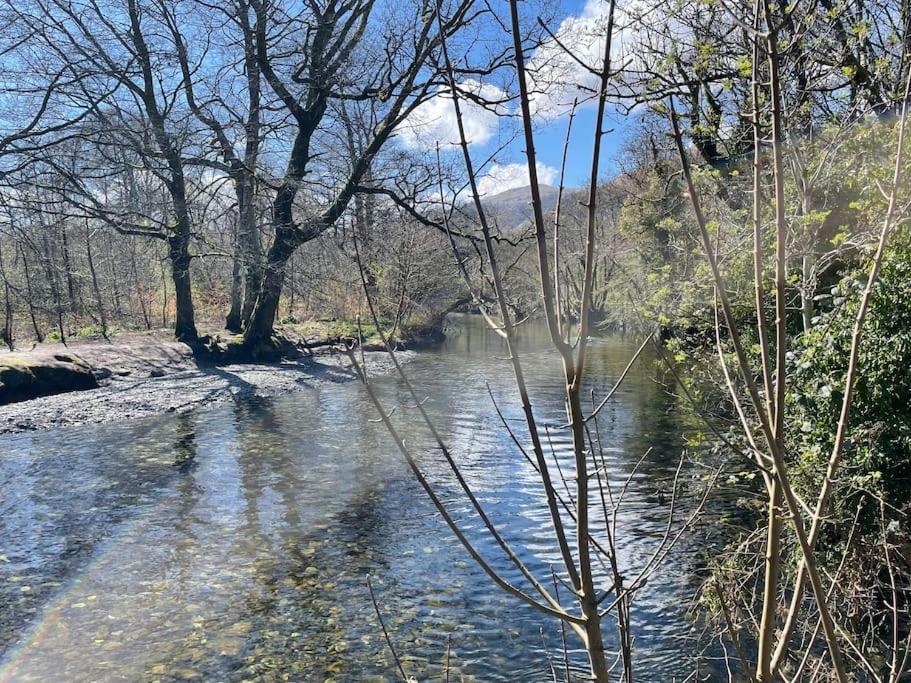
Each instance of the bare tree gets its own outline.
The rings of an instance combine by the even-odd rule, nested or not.
[[[247,342],[256,345],[269,340],[278,308],[286,264],[297,247],[319,236],[344,214],[376,156],[410,112],[435,93],[439,80],[430,60],[442,36],[455,33],[478,12],[471,0],[456,4],[437,32],[437,8],[425,2],[396,10],[394,32],[385,36],[385,45],[367,44],[365,37],[378,9],[375,0],[353,0],[346,2],[309,3],[303,16],[289,16],[267,0],[252,0],[256,16],[256,56],[263,76],[295,123],[295,136],[284,175],[272,201],[273,241],[268,250],[261,292],[244,335]],[[321,207],[304,212],[304,218],[296,218],[296,202],[307,176],[315,170],[314,146],[321,129],[330,123],[330,103],[337,100],[365,101],[373,107],[372,124],[365,143],[337,188],[331,189]],[[281,33],[277,43],[270,28],[277,21],[297,28]],[[361,61],[380,59],[380,65],[371,67],[366,77],[357,73]],[[279,60],[289,44],[296,47],[290,52],[294,61],[290,65]]]
[[[245,95],[239,111],[229,94],[236,84],[226,79],[214,79],[210,69],[205,68],[205,53],[192,63],[188,43],[183,34],[181,17],[172,3],[158,2],[159,8],[174,45],[180,67],[184,92],[190,110],[210,131],[220,158],[217,163],[201,158],[193,162],[211,166],[231,177],[237,202],[237,248],[234,267],[243,271],[243,291],[232,282],[231,305],[225,325],[228,330],[239,331],[248,322],[258,295],[263,276],[261,238],[257,215],[258,175],[259,154],[265,137],[263,114],[262,78],[256,52],[256,39],[259,17],[247,0],[238,0],[232,5],[219,11],[237,33],[235,39],[240,51],[237,68],[243,75],[242,91]],[[199,3],[191,9],[198,14],[208,8]],[[239,137],[243,143],[242,152],[238,151],[235,141]],[[206,93],[199,93],[202,86],[206,87]]]
[[[81,73],[98,74],[95,78],[78,81],[76,92],[104,103],[91,108],[92,119],[90,127],[81,131],[81,137],[90,137],[97,148],[109,148],[101,153],[107,164],[117,159],[128,164],[141,160],[147,170],[157,176],[167,191],[169,207],[154,226],[119,208],[107,206],[97,199],[97,189],[70,168],[46,154],[43,161],[68,178],[67,197],[92,216],[105,219],[120,232],[164,240],[167,244],[176,299],[175,333],[178,339],[194,342],[197,337],[192,298],[190,242],[192,238],[191,196],[184,161],[182,124],[183,114],[174,107],[180,88],[177,76],[164,70],[163,54],[170,48],[150,41],[148,35],[158,39],[157,27],[166,20],[150,6],[142,6],[138,0],[126,0],[119,15],[98,4],[80,8],[53,0],[36,0],[31,4],[15,8],[17,19],[32,30],[47,54]]]

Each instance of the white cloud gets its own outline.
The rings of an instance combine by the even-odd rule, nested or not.
[[[412,149],[433,149],[438,142],[441,147],[456,146],[460,143],[454,106],[450,91],[443,89],[416,109],[399,128],[399,136],[405,146]],[[468,143],[473,146],[486,144],[498,130],[500,116],[507,112],[502,102],[506,94],[498,87],[473,81],[467,81],[458,85],[459,89],[472,93],[490,104],[486,106],[460,96],[459,102]]]
[[[596,72],[602,69],[607,31],[609,3],[602,0],[587,0],[580,15],[565,18],[554,32],[556,39],[545,40],[534,52],[526,65],[530,82],[532,113],[545,120],[553,120],[568,113],[575,98],[582,102],[593,99],[599,85],[599,76],[582,65],[586,65]],[[649,8],[642,0],[632,0],[622,7],[616,7],[611,50],[612,68],[616,69],[629,63],[630,57],[636,54],[636,22],[633,18]]]
[[[479,192],[482,196],[493,195],[509,190],[530,185],[527,163],[509,163],[507,164],[494,164],[478,181]],[[558,178],[558,169],[540,163],[536,165],[539,183],[546,185],[552,185],[556,183]]]

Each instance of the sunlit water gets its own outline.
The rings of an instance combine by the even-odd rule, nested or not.
[[[448,656],[451,681],[549,681],[550,661],[562,668],[559,625],[503,593],[471,561],[423,494],[356,381],[317,387],[274,399],[221,404],[188,414],[0,437],[0,681],[201,680],[392,681],[396,674],[364,584],[368,574],[405,670],[422,681],[442,680]],[[532,570],[545,581],[559,563],[537,476],[502,428],[486,391],[487,382],[524,441],[510,367],[500,340],[470,317],[456,319],[447,344],[412,361],[406,369],[483,504]],[[629,577],[648,559],[664,533],[674,472],[683,448],[683,422],[652,358],[646,353],[602,414],[600,429],[612,482],[617,489],[646,450],[652,448],[632,482],[621,512],[618,544]],[[669,682],[692,672],[697,643],[688,610],[712,545],[698,529],[684,538],[632,605],[638,679]],[[518,584],[522,578],[483,534],[421,426],[399,379],[388,375],[375,380],[396,421],[431,478],[493,565]],[[556,363],[544,350],[543,329],[530,326],[523,333],[524,359],[538,419],[557,427],[564,419]],[[589,359],[590,387],[603,397],[635,349],[637,340],[613,338],[593,342]],[[702,472],[685,467],[685,507],[697,496]],[[564,454],[569,434],[553,430],[555,452]],[[571,637],[573,667],[584,664]],[[608,645],[615,640],[607,620]]]

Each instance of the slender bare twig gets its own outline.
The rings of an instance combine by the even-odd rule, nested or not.
[[[459,136],[459,141],[472,195],[483,237],[508,350],[516,383],[544,490],[552,523],[565,567],[572,583],[577,589],[581,586],[579,574],[570,548],[545,458],[537,424],[529,397],[519,353],[513,337],[513,330],[499,267],[485,211],[478,188],[473,163],[469,149],[454,70],[449,54],[445,33],[441,31],[440,47],[444,60]],[[437,0],[437,21],[441,21],[441,2]]]
[[[814,556],[809,546],[800,505],[790,484],[782,451],[771,422],[762,408],[762,402],[743,348],[738,328],[726,290],[724,280],[715,257],[705,218],[695,186],[673,103],[672,97],[670,103],[670,116],[676,145],[693,210],[713,279],[720,301],[742,378],[747,388],[770,452],[775,479],[780,483],[783,497],[790,513],[790,517],[807,569],[810,581],[823,621],[823,627],[835,669],[843,672],[839,647],[830,613],[825,603],[824,590],[818,573]],[[781,325],[787,322],[782,318]]]
[[[403,681],[408,682],[408,677],[404,669],[393,643],[382,616],[369,576],[367,576],[366,583],[377,618],[383,634],[398,670]]]
[[[353,368],[363,384],[371,402],[380,414],[381,420],[421,486],[450,529],[480,568],[503,590],[547,614],[565,620],[581,635],[586,632],[581,627],[585,620],[561,610],[539,602],[502,578],[475,548],[451,515],[426,477],[391,421],[388,413],[383,407],[371,385],[364,374],[353,350],[349,348],[345,350]]]
[[[353,240],[356,260],[366,301],[373,323],[398,374],[404,383],[420,414],[453,473],[472,506],[497,544],[521,573],[552,608],[561,609],[558,602],[534,576],[503,537],[488,516],[455,462],[450,451],[433,423],[417,393],[398,360],[397,356],[388,336],[383,329],[371,296],[359,251],[356,235]],[[363,344],[360,347],[363,361]]]
[[[755,680],[750,666],[742,648],[738,632],[731,617],[727,604],[726,598],[717,579],[712,583],[719,600],[719,604],[728,633],[737,655],[741,663],[743,673],[748,677],[751,682]]]

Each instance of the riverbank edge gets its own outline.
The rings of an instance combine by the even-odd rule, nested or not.
[[[156,335],[125,335],[110,342],[91,340],[65,347],[61,344],[48,345],[24,352],[0,354],[0,377],[29,373],[44,394],[0,405],[0,434],[14,434],[74,425],[103,423],[169,413],[187,412],[202,406],[233,399],[268,398],[354,379],[355,375],[346,356],[339,350],[348,340],[311,340],[309,344],[283,336],[280,341],[285,353],[272,359],[239,362],[220,354],[200,353],[188,345]],[[364,344],[370,375],[385,375],[394,367],[385,350]],[[416,355],[415,347],[428,348],[429,343],[398,350],[401,362],[407,362]]]
[[[9,405],[71,392],[97,389],[118,378],[156,378],[195,367],[206,368],[236,365],[277,365],[333,353],[344,347],[358,346],[358,339],[349,335],[324,333],[318,336],[305,336],[292,326],[284,326],[268,343],[252,350],[239,336],[223,332],[205,336],[193,345],[177,341],[164,331],[141,333],[126,333],[109,338],[82,338],[63,343],[35,345],[29,350],[0,353],[0,410]],[[446,339],[440,325],[408,329],[408,334],[392,340],[396,350],[417,350],[439,347]],[[385,352],[385,346],[377,339],[369,338],[360,344],[365,352]]]

